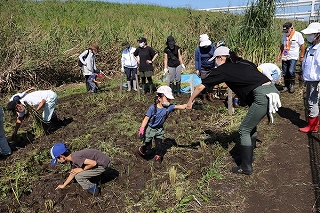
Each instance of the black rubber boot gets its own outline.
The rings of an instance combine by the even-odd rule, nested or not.
[[[241,165],[241,159],[242,161],[241,154],[241,153],[238,154],[233,156],[233,158],[234,162],[238,165]],[[257,133],[254,133],[251,137],[251,142],[253,150],[256,148],[256,143]],[[252,154],[252,162],[253,162],[255,158],[254,159],[254,154]]]
[[[172,90],[172,93],[174,93],[174,88],[175,90],[174,83],[170,83],[169,86]]]
[[[180,83],[176,83],[177,96],[180,97],[181,97],[181,84]]]
[[[154,88],[153,84],[149,84],[149,88],[151,94],[152,93],[155,91],[153,90]]]
[[[253,169],[252,168],[252,163],[253,151],[253,147],[251,146],[242,146],[241,144],[241,158],[242,160],[240,166],[234,167],[232,168],[232,172],[235,173],[240,174],[244,174],[248,175],[252,174]]]
[[[142,91],[143,92],[141,93],[146,94],[146,85],[144,84],[141,85]]]

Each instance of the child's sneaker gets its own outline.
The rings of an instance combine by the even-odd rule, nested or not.
[[[163,157],[159,155],[156,155],[155,157],[155,161],[161,163],[163,159]]]
[[[90,194],[95,195],[99,194],[99,190],[100,191],[97,184],[94,184],[93,187],[92,187],[86,190],[90,193]]]
[[[145,156],[146,152],[145,154],[144,147],[142,146],[138,148],[138,151],[141,156]]]

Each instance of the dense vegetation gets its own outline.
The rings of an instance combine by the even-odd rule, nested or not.
[[[44,87],[60,85],[66,82],[73,82],[82,78],[76,63],[78,55],[92,43],[100,44],[101,49],[98,60],[99,67],[107,73],[113,74],[118,72],[120,65],[120,59],[121,43],[126,40],[135,46],[137,38],[142,36],[148,38],[148,44],[161,53],[164,47],[167,35],[172,35],[176,38],[177,44],[182,47],[185,64],[193,70],[193,55],[198,42],[199,35],[206,32],[214,43],[220,40],[225,40],[232,49],[237,50],[240,54],[258,63],[266,61],[273,61],[278,50],[283,21],[272,19],[272,7],[265,11],[260,8],[248,12],[243,20],[243,16],[226,13],[215,13],[182,8],[168,8],[156,6],[123,4],[86,1],[41,1],[7,0],[0,2],[0,34],[1,38],[0,47],[1,72],[8,84],[1,87],[2,91],[9,91],[30,85],[36,85]],[[157,71],[162,70],[162,53],[156,62]],[[269,7],[273,1],[263,1],[262,7]],[[297,30],[301,31],[302,27],[296,26]],[[307,24],[303,23],[303,27]]]

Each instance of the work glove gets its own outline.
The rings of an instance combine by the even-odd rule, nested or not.
[[[144,134],[145,128],[141,126],[138,133],[139,138],[142,139],[144,138]]]
[[[166,75],[168,72],[169,71],[168,68],[164,68],[164,72],[163,75]]]
[[[124,67],[121,67],[121,72],[124,72]]]

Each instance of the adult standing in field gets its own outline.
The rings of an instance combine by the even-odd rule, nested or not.
[[[286,22],[283,26],[283,34],[279,52],[276,61],[278,62],[282,61],[282,74],[284,77],[285,89],[284,87],[285,92],[287,90],[291,93],[293,93],[295,89],[295,78],[296,66],[298,59],[301,63],[303,60],[305,50],[304,39],[301,33],[296,31],[295,30],[291,22]]]
[[[133,90],[137,91],[137,83],[135,77],[137,73],[137,62],[134,57],[133,54],[135,52],[136,48],[132,47],[127,41],[122,43],[122,47],[124,48],[122,52],[121,63],[122,64],[121,71],[124,72],[125,72],[127,81],[128,89],[128,91],[131,91],[131,86],[132,84]]]
[[[147,45],[147,39],[143,37],[140,37],[137,41],[139,44],[139,46],[135,51],[133,55],[138,64],[139,68],[139,74],[141,79],[142,89],[145,94],[147,92],[146,83],[146,79],[148,80],[148,84],[150,93],[152,93],[154,88],[153,84],[152,77],[154,74],[154,69],[153,64],[158,55],[158,53],[151,47]]]
[[[306,95],[305,99],[307,103],[308,107],[308,126],[298,129],[302,132],[317,132],[319,123],[318,119],[319,111],[319,92],[320,70],[320,22],[313,22],[305,29],[300,32],[305,34],[307,40],[310,44],[305,54],[304,59],[302,63],[302,75],[304,80],[306,84]]]
[[[99,47],[97,44],[93,44],[86,50],[79,55],[79,59],[82,64],[82,67],[81,67],[83,75],[84,75],[86,84],[86,89],[88,92],[91,91],[91,87],[89,83],[88,82],[88,78],[94,73],[100,73],[100,71],[96,66],[95,56],[97,53],[99,49]]]
[[[7,141],[6,136],[4,130],[4,124],[3,126],[4,120],[4,116],[2,107],[0,107],[0,156],[6,156],[11,155],[12,152],[10,147]],[[3,83],[2,79],[0,79],[0,84]]]
[[[26,105],[27,104],[35,108],[36,111],[43,109],[43,111],[42,115],[44,123],[50,125],[52,120],[57,101],[58,98],[56,93],[51,90],[40,90],[29,93],[32,90],[30,89],[28,90],[27,90],[22,93],[18,93],[14,95],[10,98],[10,101],[7,106],[8,110],[12,111],[17,114],[16,125],[12,136],[14,139],[17,133],[17,132],[20,127],[25,116],[27,114]],[[55,115],[53,119],[57,119]]]
[[[278,91],[276,88],[267,77],[257,70],[257,68],[251,61],[244,60],[226,47],[222,46],[215,50],[213,58],[215,59],[217,66],[209,75],[202,79],[202,84],[199,85],[192,94],[187,104],[187,108],[191,110],[194,99],[200,94],[200,92],[208,86],[216,85],[220,83],[225,82],[230,89],[242,100],[249,105],[249,110],[240,125],[239,130],[240,137],[241,161],[240,165],[232,168],[232,172],[240,174],[251,174],[253,170],[252,166],[253,150],[255,146],[257,134],[257,125],[269,111],[269,103],[267,95],[278,96]],[[281,103],[278,97],[276,100],[279,107]],[[239,69],[241,72],[239,75]]]
[[[196,74],[202,79],[206,78],[210,73],[216,65],[214,60],[212,59],[214,52],[216,48],[215,47],[210,40],[208,35],[207,34],[204,34],[200,35],[200,43],[198,47],[196,48],[195,53],[195,64]],[[213,101],[213,90],[214,86],[218,87],[218,85],[210,85],[203,90],[202,93],[204,104],[207,100],[209,101]],[[217,93],[217,88],[215,91],[216,94],[214,94],[216,97]],[[208,100],[207,98],[208,95]]]
[[[173,92],[175,91],[177,92],[177,96],[180,97],[181,95],[181,73],[184,68],[185,70],[185,65],[184,65],[181,53],[181,51],[180,47],[176,45],[173,35],[172,37],[171,35],[167,37],[166,45],[167,45],[164,50],[164,74],[169,73],[169,85]]]

